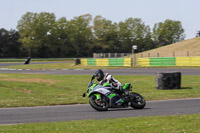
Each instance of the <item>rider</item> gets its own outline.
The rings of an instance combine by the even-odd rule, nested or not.
[[[101,85],[102,85],[106,83],[109,83],[112,88],[119,91],[120,92],[121,92],[120,96],[123,92],[124,94],[124,89],[123,91],[122,86],[120,82],[113,77],[108,73],[107,72],[104,76],[104,72],[100,69],[96,71],[94,75],[96,78],[97,76],[97,82],[98,80]],[[111,101],[115,102],[115,104],[120,105],[122,105],[124,101],[122,98],[119,98],[118,100],[117,96],[114,96]],[[116,100],[117,98],[117,102]]]
[[[111,87],[117,90],[122,91],[122,87],[120,86],[122,86],[120,82],[113,77],[108,73],[107,72],[104,76],[104,72],[100,69],[96,71],[94,75],[95,76],[97,77],[97,81],[99,81],[99,83],[103,85],[103,84],[108,83],[112,86]]]

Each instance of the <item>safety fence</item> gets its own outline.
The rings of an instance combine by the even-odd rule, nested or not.
[[[93,58],[122,58],[126,56],[129,56],[132,54],[130,53],[93,53]],[[128,57],[128,58],[129,58],[130,57]]]
[[[137,65],[142,66],[200,66],[200,57],[159,57],[157,58],[138,58],[137,61]]]
[[[88,66],[131,66],[132,64],[132,59],[130,58],[108,58],[104,59],[106,58],[100,59],[93,58],[89,58],[87,59],[81,59],[80,62],[81,60],[81,65]]]
[[[200,56],[200,50],[198,49],[195,50],[191,52],[192,51],[181,51],[167,52],[163,51],[159,52],[158,51],[152,52],[147,52],[149,51],[145,52],[138,53],[136,54],[137,58],[145,58],[160,57],[196,57]]]

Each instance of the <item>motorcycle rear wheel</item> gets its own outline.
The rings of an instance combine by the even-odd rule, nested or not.
[[[94,94],[90,96],[89,102],[92,107],[98,111],[107,111],[109,106],[109,103],[106,97],[102,95],[101,94],[101,99],[102,100],[98,99],[97,98]]]
[[[131,107],[135,109],[143,109],[145,107],[146,103],[145,99],[139,94],[137,93],[131,93],[130,97],[131,99]]]

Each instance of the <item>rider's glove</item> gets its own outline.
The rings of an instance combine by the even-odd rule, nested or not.
[[[102,85],[107,82],[107,79],[103,79],[105,80],[100,81],[101,86]]]
[[[112,82],[112,86],[117,87],[118,85],[116,83]]]

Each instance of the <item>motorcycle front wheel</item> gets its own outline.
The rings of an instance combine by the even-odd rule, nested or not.
[[[107,111],[109,106],[109,103],[106,97],[102,95],[101,95],[100,99],[97,99],[97,98],[94,94],[90,96],[89,102],[92,107],[98,111]]]
[[[145,107],[146,103],[145,99],[139,94],[137,93],[131,93],[130,95],[131,103],[131,107],[135,109],[143,109]]]

